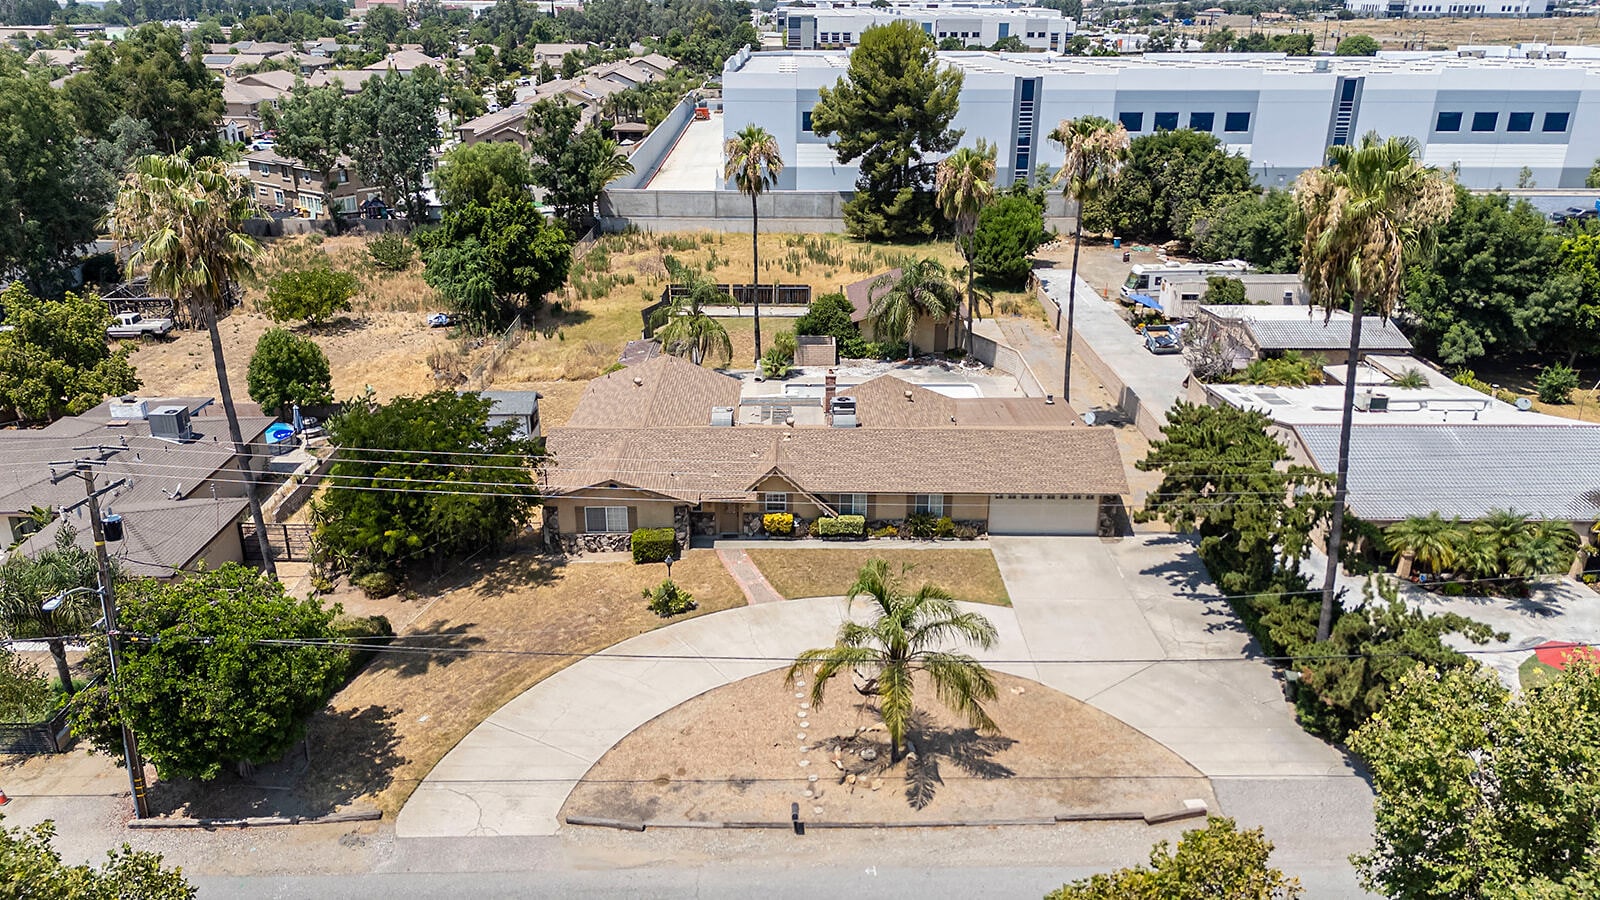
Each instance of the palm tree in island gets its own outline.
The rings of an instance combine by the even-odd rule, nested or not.
[[[952,223],[955,233],[955,244],[966,264],[966,299],[967,313],[965,346],[968,353],[972,350],[971,330],[975,303],[973,293],[973,263],[975,230],[981,210],[995,196],[996,156],[997,147],[980,138],[975,148],[962,147],[938,163],[935,174],[936,198],[942,213]]]
[[[948,279],[948,272],[942,264],[930,258],[905,259],[898,275],[886,274],[874,280],[869,287],[870,302],[867,316],[878,339],[904,338],[907,348],[906,362],[915,357],[913,342],[916,326],[921,319],[946,320],[954,316],[959,306],[959,289]]]
[[[1066,344],[1062,398],[1070,404],[1070,391],[1077,273],[1085,204],[1103,196],[1119,175],[1130,154],[1128,133],[1122,125],[1097,116],[1085,116],[1063,121],[1050,133],[1050,139],[1066,148],[1066,157],[1055,177],[1065,196],[1076,203],[1072,271],[1069,281],[1065,336]],[[1061,311],[1058,305],[1055,327],[1061,331]]]
[[[847,621],[840,626],[835,646],[802,651],[786,673],[790,683],[815,668],[810,701],[820,708],[830,679],[847,670],[859,673],[866,681],[857,690],[878,699],[880,714],[891,741],[891,763],[899,761],[908,727],[914,713],[915,682],[919,674],[930,679],[941,702],[979,731],[992,732],[998,729],[982,706],[996,697],[996,687],[990,672],[971,655],[940,649],[952,639],[988,650],[998,638],[994,626],[983,616],[961,610],[945,590],[928,584],[909,594],[883,559],[873,559],[861,568],[849,592],[849,601],[866,600],[876,616],[869,624]]]
[[[724,146],[724,178],[732,180],[739,191],[750,197],[752,212],[752,302],[754,311],[755,360],[758,366],[762,355],[759,310],[759,219],[757,201],[760,194],[775,186],[784,166],[776,138],[760,126],[749,124],[736,133],[735,137],[727,139]]]
[[[1334,310],[1347,310],[1352,315],[1332,512],[1328,536],[1328,553],[1317,639],[1326,640],[1331,632],[1336,601],[1336,581],[1346,505],[1351,434],[1363,316],[1368,312],[1388,318],[1398,302],[1406,264],[1431,256],[1439,228],[1449,219],[1456,198],[1449,174],[1419,163],[1417,142],[1404,136],[1382,139],[1370,132],[1359,144],[1329,147],[1328,165],[1303,172],[1293,189],[1298,214],[1305,227],[1300,271],[1313,303],[1324,308],[1330,318]]]
[[[206,157],[191,160],[185,155],[143,156],[128,175],[110,213],[111,229],[121,243],[134,247],[127,264],[129,275],[146,268],[149,288],[182,303],[193,320],[203,323],[209,334],[220,399],[236,454],[242,459],[247,497],[265,572],[276,577],[249,447],[244,441],[229,381],[217,319],[227,308],[234,284],[250,271],[260,245],[242,230],[243,223],[256,212],[249,182],[230,172],[226,160]]]

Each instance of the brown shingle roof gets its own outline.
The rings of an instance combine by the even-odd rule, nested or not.
[[[845,286],[844,291],[846,297],[855,309],[851,317],[853,322],[863,322],[868,316],[872,300],[890,290],[888,284],[873,292],[870,287],[880,278],[898,279],[902,273],[902,269],[897,267]]]
[[[712,406],[738,406],[741,389],[740,381],[671,356],[660,356],[590,381],[568,424],[568,428],[641,428],[708,425]]]
[[[1076,413],[1065,403],[1046,404],[1042,399],[1014,398],[952,398],[889,375],[884,375],[840,391],[840,395],[853,396],[857,399],[857,416],[862,428],[941,428],[960,427],[1065,428],[1081,425]]]
[[[113,502],[110,509],[123,517],[124,535],[123,540],[107,544],[110,554],[124,573],[168,579],[182,569],[189,569],[203,550],[224,531],[235,527],[247,505],[246,499],[225,497],[131,504]],[[59,519],[21,544],[17,551],[30,556],[52,547],[61,523]],[[85,549],[92,549],[92,536],[85,521],[68,517],[75,530],[75,543]]]

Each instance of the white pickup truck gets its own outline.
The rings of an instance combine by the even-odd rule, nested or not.
[[[139,312],[117,314],[115,323],[106,329],[109,338],[122,338],[163,337],[175,329],[175,321],[170,318],[145,318]]]

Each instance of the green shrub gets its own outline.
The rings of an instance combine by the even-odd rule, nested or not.
[[[648,608],[654,613],[663,618],[679,615],[693,610],[697,606],[691,594],[677,585],[673,580],[667,579],[654,589],[644,589],[641,594],[648,602]]]
[[[377,599],[391,596],[398,591],[400,583],[398,578],[392,573],[385,571],[374,571],[351,577],[351,583],[362,590],[369,599]]]
[[[415,252],[414,244],[403,235],[391,232],[378,236],[367,243],[367,251],[376,267],[393,271],[403,271],[409,267]]]
[[[330,624],[330,630],[335,638],[356,644],[371,645],[387,644],[394,638],[394,631],[388,619],[381,615],[359,617],[340,614]],[[346,657],[340,681],[346,681],[354,676],[378,651],[370,648],[352,648],[345,651]]]
[[[875,538],[894,538],[899,536],[899,529],[895,526],[891,524],[882,526],[871,530],[870,535]]]
[[[639,564],[663,562],[669,555],[673,555],[677,549],[675,531],[671,528],[639,528],[632,533],[630,544],[634,563]]]
[[[1255,360],[1231,379],[1236,383],[1291,387],[1320,384],[1322,380],[1322,370],[1325,360],[1319,355],[1303,356],[1296,351],[1289,351],[1279,358]]]
[[[1201,302],[1208,305],[1250,305],[1251,301],[1247,299],[1245,286],[1242,280],[1225,276],[1207,276],[1207,287]]]
[[[980,531],[976,526],[960,523],[956,523],[954,530],[953,537],[963,540],[974,540],[980,536]]]
[[[773,535],[788,536],[794,533],[794,516],[790,513],[768,513],[763,516],[763,530],[766,534]]]
[[[903,525],[904,532],[912,537],[920,539],[930,539],[935,536],[937,527],[938,518],[928,513],[918,513],[914,512],[906,516]]]
[[[815,297],[807,312],[795,320],[794,330],[797,335],[818,335],[833,336],[838,344],[841,355],[850,356],[845,351],[847,346],[860,347],[864,342],[861,337],[859,327],[851,320],[855,309],[843,293],[828,293]]]
[[[763,377],[770,379],[780,379],[787,376],[791,369],[792,355],[784,353],[781,348],[774,346],[766,350],[760,360],[760,367]]]
[[[792,362],[798,348],[796,333],[790,330],[781,330],[772,335],[769,353],[774,350]]]
[[[1579,384],[1579,377],[1576,371],[1565,365],[1557,363],[1543,368],[1537,378],[1536,387],[1538,398],[1541,402],[1549,404],[1566,404],[1571,402],[1571,395]]]
[[[866,527],[865,517],[861,515],[842,515],[835,517],[825,517],[817,519],[813,524],[814,534],[824,537],[861,537],[865,535]]]
[[[275,322],[301,320],[314,325],[325,321],[337,313],[351,311],[351,299],[360,289],[360,282],[353,273],[333,269],[323,261],[308,267],[281,272],[267,281],[264,311]]]
[[[934,536],[938,538],[947,538],[954,537],[956,532],[956,524],[951,517],[940,517],[935,523],[934,528]]]
[[[1460,368],[1452,376],[1452,380],[1458,383],[1485,394],[1490,395],[1495,393],[1492,386],[1478,378],[1472,369]]]
[[[973,266],[977,273],[1000,284],[1015,286],[1025,282],[1032,270],[1029,256],[1046,238],[1042,208],[1027,197],[1003,194],[985,206],[979,216],[973,238]]]

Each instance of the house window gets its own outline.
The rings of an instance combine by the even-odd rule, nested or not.
[[[337,176],[337,184],[342,185],[348,183],[349,178],[348,173],[345,169],[340,169]]]
[[[867,494],[863,493],[839,494],[835,505],[837,512],[841,515],[857,515],[866,516],[868,508]]]
[[[1459,132],[1461,127],[1463,112],[1440,112],[1437,117],[1435,130],[1439,132]]]
[[[1570,114],[1565,112],[1548,112],[1544,117],[1542,131],[1548,133],[1561,133],[1567,130]]]
[[[1189,128],[1198,131],[1202,131],[1209,132],[1213,130],[1214,124],[1214,113],[1210,112],[1191,112],[1189,118]]]
[[[1153,123],[1154,130],[1160,131],[1165,130],[1169,131],[1177,129],[1179,116],[1177,112],[1158,112],[1154,114]]]
[[[783,492],[768,492],[763,495],[764,513],[783,513],[789,511],[789,503],[788,494]]]
[[[1531,132],[1534,113],[1530,112],[1513,112],[1508,114],[1507,127],[1507,132]]]
[[[1224,131],[1232,133],[1247,132],[1250,128],[1250,112],[1230,112],[1225,115]]]
[[[944,498],[942,494],[930,495],[915,495],[914,502],[914,513],[943,517],[944,513]]]
[[[257,171],[260,176],[270,176],[272,172],[272,167],[269,163],[259,162],[257,165]]]
[[[1139,112],[1124,112],[1119,114],[1119,121],[1128,132],[1132,133],[1136,133],[1142,130],[1143,113]]]
[[[628,524],[628,508],[624,506],[607,506],[599,507],[592,506],[584,508],[585,522],[585,533],[621,533],[629,531]]]
[[[273,192],[273,201],[275,205],[280,206],[284,205],[284,194],[282,190],[276,189]]]
[[[1476,132],[1492,132],[1496,130],[1498,122],[1498,112],[1475,112],[1472,120],[1471,131]]]
[[[809,133],[813,131],[812,122],[812,117],[813,115],[811,111],[802,112],[802,131]]]

